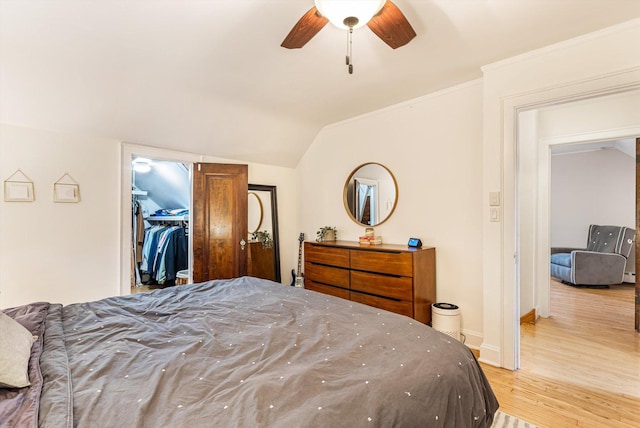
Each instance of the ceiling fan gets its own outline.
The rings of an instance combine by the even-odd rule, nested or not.
[[[393,49],[403,46],[410,42],[417,35],[406,18],[397,6],[389,0],[314,0],[315,6],[305,13],[294,26],[281,44],[283,48],[294,49],[301,48],[309,41],[329,22],[340,28],[348,29],[349,33],[347,59],[350,74],[353,68],[350,62],[351,52],[351,35],[354,29],[367,25],[378,37]]]

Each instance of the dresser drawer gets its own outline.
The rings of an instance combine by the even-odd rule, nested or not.
[[[412,278],[381,275],[365,272],[355,271],[351,271],[351,290],[358,291],[410,302],[413,300],[413,283]]]
[[[361,303],[381,309],[407,316],[413,317],[413,306],[411,302],[390,300],[382,297],[373,296],[352,291],[350,297],[352,301]]]
[[[418,249],[410,249],[403,245],[383,244],[370,246],[351,241],[333,241],[325,243],[315,242],[304,242],[304,265],[305,287],[311,290],[343,298],[410,317],[427,324],[431,322],[431,304],[436,299],[435,270],[435,247],[425,247]]]
[[[312,281],[324,284],[341,287],[349,290],[349,270],[341,268],[321,265],[309,262],[305,262],[305,270],[304,274],[306,278]]]
[[[382,251],[360,250],[350,250],[350,265],[351,269],[374,272],[385,273],[395,275],[410,277],[413,275],[413,271],[412,254],[405,252],[392,252]]]
[[[305,287],[306,289],[338,297],[348,300],[350,299],[350,294],[349,290],[344,289],[323,284],[317,283],[306,278],[305,279]]]
[[[304,257],[305,261],[333,266],[348,268],[349,266],[349,251],[341,248],[333,248],[321,246],[317,246],[311,243],[305,243],[304,251],[305,249]]]

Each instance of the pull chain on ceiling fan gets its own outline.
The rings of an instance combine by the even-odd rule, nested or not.
[[[358,18],[354,17],[349,17],[344,19],[344,23],[348,26],[347,40],[347,44],[346,65],[348,66],[348,70],[349,74],[353,74],[352,51],[352,38],[354,26],[358,24]]]
[[[366,24],[377,36],[393,49],[406,45],[417,35],[406,18],[396,5],[389,0],[315,0],[315,6],[305,13],[294,26],[284,40],[280,46],[290,49],[302,48],[310,40],[329,22],[340,28],[348,29],[347,63],[349,74],[353,74],[352,53],[352,36],[353,30]]]

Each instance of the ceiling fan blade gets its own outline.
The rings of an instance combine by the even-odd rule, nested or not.
[[[294,49],[302,47],[311,39],[329,22],[327,18],[321,16],[315,7],[313,7],[301,17],[299,21],[294,26],[281,44],[282,47],[290,49]]]
[[[417,35],[406,18],[397,6],[389,0],[388,0],[379,13],[370,20],[367,25],[376,35],[393,49],[406,45],[410,41]]]

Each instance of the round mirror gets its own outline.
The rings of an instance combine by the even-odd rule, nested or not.
[[[256,193],[252,192],[248,192],[248,229],[249,235],[258,231],[262,223],[263,217],[263,209],[261,201],[259,197]]]
[[[346,181],[343,193],[343,200],[347,212],[356,223],[367,226],[376,226],[381,224],[389,218],[396,207],[398,192],[396,180],[391,171],[381,164],[370,162],[361,165],[354,169]]]

